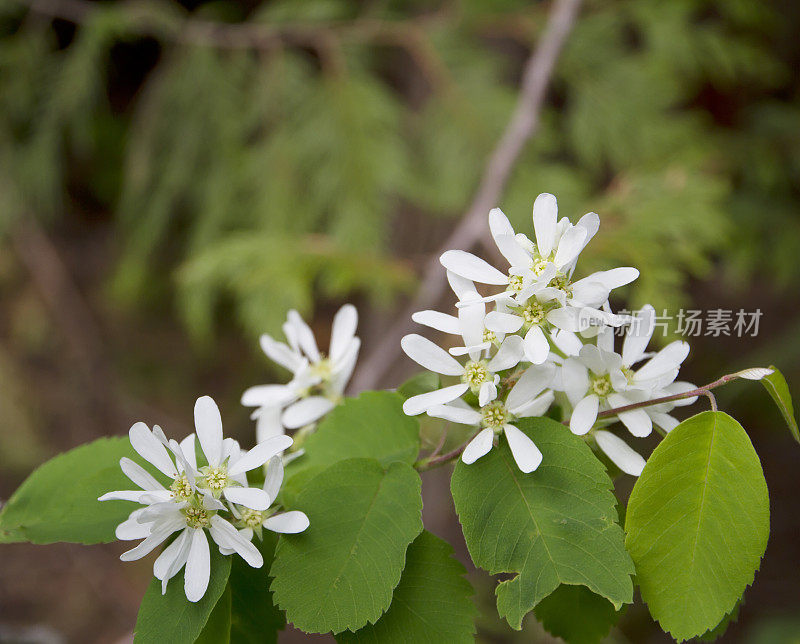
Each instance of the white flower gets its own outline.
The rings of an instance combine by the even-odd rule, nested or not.
[[[551,384],[555,368],[551,365],[536,365],[527,369],[509,392],[505,402],[495,401],[483,406],[477,411],[462,401],[449,404],[438,405],[427,410],[428,415],[482,428],[467,445],[462,454],[463,463],[472,464],[491,450],[496,434],[504,433],[516,463],[522,472],[528,473],[537,469],[542,459],[541,452],[529,437],[512,424],[515,419],[543,415],[553,402],[554,396],[551,390],[543,391]]]
[[[403,409],[407,415],[417,415],[435,406],[451,402],[470,390],[486,401],[496,396],[496,373],[517,365],[522,357],[522,339],[517,336],[511,336],[505,339],[494,357],[490,359],[480,358],[467,360],[463,365],[446,351],[427,339],[417,334],[411,334],[403,337],[401,345],[405,353],[419,364],[429,370],[443,375],[460,377],[461,383],[411,397],[404,402]]]
[[[255,511],[250,509],[232,505],[231,510],[236,518],[236,524],[239,528],[239,534],[248,541],[252,540],[254,534],[261,538],[261,529],[266,529],[276,533],[291,534],[303,532],[310,525],[308,517],[302,511],[292,511],[277,513],[274,507],[264,511]],[[284,468],[282,459],[276,455],[268,463],[263,489],[270,499],[271,506],[275,501],[283,481]],[[222,554],[232,554],[233,551],[221,549]]]
[[[147,506],[133,511],[116,529],[116,536],[121,540],[144,539],[137,546],[121,555],[123,561],[135,560],[145,556],[176,533],[180,533],[164,550],[154,563],[154,574],[162,583],[162,593],[166,592],[167,582],[185,566],[185,591],[188,601],[196,602],[206,593],[210,572],[210,555],[205,529],[222,550],[239,553],[253,568],[263,565],[262,556],[251,542],[218,513],[226,509],[220,498],[255,511],[267,510],[273,500],[265,490],[247,487],[246,472],[263,464],[291,445],[292,438],[284,436],[275,437],[244,453],[234,439],[223,439],[221,418],[217,406],[209,396],[198,398],[195,407],[195,424],[201,448],[208,464],[197,466],[194,433],[180,443],[168,441],[159,427],[149,430],[144,423],[135,423],[128,432],[132,446],[139,455],[172,480],[169,488],[163,485],[143,468],[128,458],[121,458],[120,466],[128,478],[141,489],[115,491],[102,495],[99,500],[126,500]]]
[[[203,396],[196,401],[194,413],[196,430],[200,445],[208,464],[197,469],[196,478],[196,486],[203,493],[218,499],[222,497],[231,502],[248,507],[254,510],[267,510],[271,501],[263,490],[246,486],[246,472],[262,466],[271,458],[291,446],[294,440],[287,436],[275,436],[260,443],[247,452],[242,453],[237,443],[231,439],[223,440],[221,415],[216,404],[209,396]],[[186,458],[192,462],[187,453]]]
[[[260,339],[262,349],[269,358],[293,372],[292,380],[284,385],[275,384],[251,387],[243,395],[241,404],[260,408],[253,414],[259,421],[259,438],[283,433],[283,428],[294,429],[314,423],[327,413],[340,401],[354,369],[361,341],[355,335],[358,318],[356,308],[347,303],[335,315],[332,328],[329,355],[325,355],[320,352],[311,329],[294,310],[289,312],[283,328],[288,344],[280,342],[265,334]]]

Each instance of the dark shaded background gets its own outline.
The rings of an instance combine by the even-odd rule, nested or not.
[[[0,496],[6,499],[34,466],[56,453],[102,435],[123,434],[135,420],[161,424],[172,436],[189,433],[193,399],[208,392],[220,402],[227,432],[251,442],[252,426],[238,398],[248,385],[284,378],[257,351],[257,333],[275,331],[289,306],[302,310],[325,345],[332,314],[344,300],[358,304],[365,354],[375,347],[428,259],[457,222],[473,194],[482,167],[510,114],[523,63],[540,35],[550,4],[517,2],[275,2],[4,2],[0,4]],[[555,192],[564,215],[599,212],[602,228],[581,261],[583,271],[629,263],[642,269],[642,279],[615,305],[763,310],[758,337],[694,337],[683,377],[699,384],[742,367],[777,363],[792,384],[800,381],[800,107],[797,103],[800,11],[791,0],[594,1],[585,4],[553,77],[539,132],[526,147],[500,204],[518,227],[530,231],[530,204],[540,191]],[[120,546],[6,545],[0,551],[0,641],[113,642],[128,638],[153,562],[119,563]],[[720,406],[743,422],[761,457],[771,494],[772,532],[766,557],[726,642],[789,642],[800,638],[798,450],[760,386],[736,382],[719,393]],[[469,564],[449,495],[448,469],[425,473],[425,526],[452,543]],[[518,635],[495,619],[491,579],[472,573],[483,614],[479,633],[484,642],[549,641],[534,622]],[[666,642],[640,603],[630,608],[609,642]],[[266,36],[248,47],[212,25],[245,22]],[[395,386],[414,371],[410,361],[396,355],[383,386]]]

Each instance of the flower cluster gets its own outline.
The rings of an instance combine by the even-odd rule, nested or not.
[[[269,358],[292,373],[292,379],[286,384],[270,384],[251,387],[242,396],[242,405],[256,408],[251,417],[257,421],[257,443],[274,436],[284,435],[286,429],[313,428],[314,424],[342,400],[345,388],[353,372],[360,347],[360,340],[355,335],[358,319],[357,311],[353,305],[345,304],[335,315],[331,332],[330,349],[327,355],[320,352],[312,331],[296,311],[290,310],[283,328],[287,343],[280,342],[265,333],[260,339],[261,348]]]
[[[203,396],[196,401],[194,412],[196,432],[179,443],[166,438],[160,427],[154,426],[152,431],[142,422],[134,424],[128,432],[132,446],[139,455],[158,470],[169,482],[164,484],[131,459],[121,458],[121,470],[140,489],[115,491],[102,495],[99,500],[127,500],[142,505],[116,528],[116,537],[121,540],[143,539],[137,546],[120,555],[123,562],[140,559],[178,533],[154,562],[154,574],[162,583],[162,593],[166,593],[167,583],[185,566],[184,584],[187,600],[198,602],[206,592],[210,574],[210,553],[207,531],[223,555],[238,554],[250,565],[257,568],[263,565],[262,555],[252,541],[254,534],[260,537],[262,528],[281,533],[303,532],[310,525],[306,515],[298,511],[277,513],[276,499],[283,480],[283,464],[279,454],[292,445],[293,438],[281,435],[270,437],[245,453],[233,438],[223,438],[220,411],[211,397]],[[249,487],[246,473],[267,464],[265,482],[261,488]],[[199,438],[199,453],[195,446]]]
[[[471,464],[492,449],[498,435],[503,433],[519,469],[527,473],[537,469],[543,456],[531,439],[514,425],[516,419],[544,415],[557,405],[573,433],[588,436],[624,472],[638,476],[645,460],[615,434],[600,428],[618,419],[635,437],[647,436],[655,425],[668,433],[678,422],[669,414],[675,405],[691,404],[694,398],[616,412],[619,408],[694,389],[689,383],[676,382],[679,367],[688,354],[688,344],[677,340],[656,353],[645,352],[654,329],[654,308],[647,306],[634,316],[613,314],[609,304],[610,292],[637,279],[639,270],[628,266],[597,272],[577,280],[573,276],[579,255],[599,229],[599,216],[589,212],[574,225],[566,217],[558,221],[556,197],[546,193],[537,196],[533,208],[534,241],[515,230],[499,208],[489,212],[489,227],[496,246],[509,265],[505,273],[467,251],[447,250],[440,259],[457,299],[455,315],[425,310],[412,315],[415,322],[458,337],[458,345],[446,351],[417,333],[403,337],[402,347],[408,356],[427,369],[456,380],[454,384],[407,399],[403,410],[409,415],[425,414],[477,427],[477,433],[463,451],[462,460]],[[614,351],[614,328],[627,326],[621,354]],[[499,287],[500,291],[481,297],[474,283]]]

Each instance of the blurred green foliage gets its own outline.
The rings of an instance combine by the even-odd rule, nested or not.
[[[401,248],[427,241],[433,216],[454,220],[469,203],[485,161],[513,109],[519,73],[544,24],[549,5],[513,0],[470,0],[433,7],[421,2],[350,2],[334,0],[205,3],[191,11],[165,2],[49,2],[50,16],[29,11],[27,2],[0,2],[0,222],[33,215],[51,224],[79,202],[114,214],[120,258],[109,291],[116,300],[136,308],[163,297],[176,304],[190,332],[198,339],[210,337],[223,304],[231,307],[239,323],[252,335],[278,326],[289,306],[309,312],[316,296],[342,298],[356,290],[383,304],[413,285],[413,269]],[[741,281],[760,271],[775,271],[787,286],[799,277],[800,221],[796,216],[800,183],[800,112],[794,96],[791,24],[781,18],[781,4],[748,0],[588,0],[558,64],[539,132],[523,153],[501,204],[516,225],[528,226],[532,199],[542,190],[557,194],[562,214],[575,218],[590,208],[601,214],[604,230],[591,245],[582,270],[632,263],[643,271],[632,295],[636,305],[651,299],[671,308],[682,303],[687,277],[706,274],[714,258],[724,257],[731,274]],[[214,27],[220,23],[238,24],[242,31]]]

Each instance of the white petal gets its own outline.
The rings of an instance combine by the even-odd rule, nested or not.
[[[554,247],[557,224],[557,201],[554,195],[547,193],[543,193],[537,196],[533,206],[533,213],[532,217],[538,250],[541,255],[545,257],[549,256]]]
[[[194,529],[192,534],[189,552],[186,564],[184,580],[184,588],[187,599],[191,602],[198,602],[204,595],[208,586],[210,575],[210,552],[207,540],[203,529]]]
[[[302,532],[309,527],[309,519],[303,512],[297,511],[291,511],[275,515],[266,519],[263,524],[265,528],[274,532],[285,534],[293,534]]]
[[[569,399],[573,404],[584,397],[589,385],[589,380],[587,367],[581,362],[574,358],[568,358],[564,363],[561,370],[561,380],[564,391]]]
[[[550,345],[542,329],[538,326],[534,325],[527,332],[524,339],[524,354],[526,359],[533,364],[541,364],[546,361],[550,350]]]
[[[286,428],[293,429],[305,426],[319,419],[336,406],[333,402],[320,396],[314,396],[300,400],[293,404],[286,409],[282,416],[282,422]]]
[[[508,369],[517,365],[522,358],[524,353],[523,344],[523,339],[515,335],[513,335],[506,338],[501,345],[496,355],[491,359],[487,365],[487,369],[491,372],[496,372]]]
[[[127,457],[120,458],[120,466],[123,472],[132,482],[140,487],[144,490],[159,490],[165,488],[157,480],[139,465]]]
[[[464,300],[468,295],[471,296],[475,293],[475,287],[472,281],[448,270],[446,273],[448,282],[459,301]]]
[[[446,333],[455,335],[459,335],[461,331],[458,318],[454,316],[431,310],[425,310],[413,314],[411,319],[415,322]]]
[[[294,442],[292,438],[288,436],[283,435],[270,438],[260,443],[244,454],[236,460],[231,462],[228,468],[228,474],[233,475],[245,473],[261,466],[274,456],[289,448]]]
[[[138,519],[141,514],[142,509],[132,512],[128,519],[118,525],[115,531],[115,535],[118,540],[130,540],[145,539],[150,533],[153,526],[149,523],[141,523]]]
[[[273,456],[269,461],[266,470],[266,474],[263,489],[269,498],[269,504],[274,503],[283,481],[284,473],[283,459],[279,456]]]
[[[520,470],[524,473],[529,473],[537,469],[542,460],[542,454],[531,439],[519,429],[509,423],[503,426],[505,435],[515,461]]]
[[[471,464],[480,458],[491,450],[494,438],[494,431],[490,428],[486,428],[481,431],[471,440],[462,453],[462,461],[466,464]]]
[[[599,281],[610,291],[614,289],[628,284],[638,278],[639,272],[636,268],[630,267],[619,267],[611,270],[597,272],[590,275],[585,279],[592,281]]]
[[[458,315],[460,331],[466,347],[476,346],[482,342],[484,329],[485,307],[485,303],[479,302],[458,309]]]
[[[262,407],[254,411],[251,418],[256,420],[256,441],[261,442],[275,436],[283,435],[285,430],[280,420],[282,413],[282,409],[278,406],[272,407]]]
[[[595,394],[590,394],[581,400],[574,408],[570,422],[570,430],[577,435],[584,435],[589,431],[596,421],[599,407],[599,399]]]
[[[489,211],[488,221],[491,234],[495,238],[501,235],[514,235],[515,233],[511,224],[507,217],[500,208],[494,208]]]
[[[614,434],[610,432],[602,430],[597,430],[594,435],[598,446],[621,471],[634,476],[639,476],[645,465],[645,459],[635,451],[620,438]]]
[[[119,500],[130,501],[138,503],[143,495],[148,493],[147,491],[137,490],[123,490],[119,491],[112,491],[104,494],[98,498],[98,501]]]
[[[417,395],[406,400],[403,405],[403,410],[406,415],[413,416],[424,412],[433,407],[447,403],[458,398],[466,392],[469,388],[468,384],[458,384],[437,390]]]
[[[503,312],[493,311],[486,315],[485,322],[486,328],[496,333],[514,333],[522,327],[524,321],[521,316]]]
[[[547,321],[560,330],[571,332],[577,332],[581,330],[580,325],[580,310],[572,307],[562,306],[548,312],[546,316]]]
[[[251,567],[260,568],[263,564],[263,558],[261,554],[254,544],[244,536],[232,525],[218,515],[214,515],[211,519],[211,525],[209,530],[212,537],[219,546],[233,550],[241,556]]]
[[[303,357],[294,351],[284,343],[277,341],[267,334],[263,334],[260,338],[260,345],[264,353],[274,362],[294,372],[302,366],[303,362]]]
[[[222,455],[222,446],[223,434],[222,423],[219,409],[214,400],[208,396],[202,396],[195,402],[194,415],[196,431],[202,450],[210,465],[215,466],[220,464]]]
[[[443,349],[427,339],[417,334],[411,334],[403,337],[401,341],[401,346],[404,352],[413,360],[427,369],[444,375],[459,376],[463,374],[463,366]]]
[[[614,353],[614,333],[612,327],[603,327],[596,337],[596,345],[602,352],[609,353]]]
[[[166,540],[170,535],[185,525],[185,522],[179,517],[172,520],[165,521],[153,527],[150,534],[139,544],[134,548],[123,553],[119,558],[123,561],[132,561],[144,557]]]
[[[287,315],[287,322],[292,325],[299,345],[311,361],[318,362],[321,358],[313,333],[309,327],[296,310],[290,310]]]
[[[641,360],[653,334],[655,327],[655,309],[649,304],[641,308],[643,309],[636,315],[627,332],[623,342],[622,353],[623,364],[629,367]]]
[[[350,344],[338,362],[334,363],[332,372],[331,385],[332,389],[338,393],[343,393],[345,388],[351,377],[355,366],[360,348],[361,342],[359,338],[353,338]]]
[[[689,352],[689,344],[683,341],[675,341],[666,346],[636,371],[635,378],[638,380],[646,380],[655,378],[671,371],[680,366],[687,356]]]
[[[449,250],[442,254],[440,261],[443,266],[450,271],[465,278],[481,283],[497,285],[504,285],[508,284],[508,277],[504,274],[483,260],[472,254],[461,250]]]
[[[579,358],[590,370],[596,374],[602,374],[607,373],[607,366],[604,359],[604,355],[595,345],[584,345],[579,353]]]
[[[556,267],[561,269],[574,261],[584,247],[587,233],[586,229],[575,226],[567,230],[559,241],[558,248],[554,260]]]
[[[193,432],[180,442],[179,445],[181,452],[192,469],[197,470],[196,447],[196,437]]]
[[[479,405],[482,407],[493,401],[497,398],[498,391],[494,382],[487,381],[482,384],[479,390],[479,397],[478,395]]]
[[[427,410],[427,415],[438,418],[461,424],[470,425],[479,425],[482,419],[480,412],[468,407],[464,407],[452,405],[438,405]]]
[[[509,393],[506,400],[506,406],[512,414],[515,414],[543,391],[547,387],[551,384],[555,370],[554,366],[550,364],[530,366],[522,375]]]
[[[622,423],[627,427],[631,434],[637,437],[644,437],[649,435],[652,431],[652,421],[650,417],[644,409],[634,409],[634,410],[618,413],[617,415]],[[610,394],[608,397],[608,403],[613,407],[621,407],[632,403],[624,397],[618,394]]]
[[[599,229],[600,221],[599,217],[594,211],[586,214],[577,222],[576,226],[584,228],[588,231],[584,242],[584,247],[595,235]]]
[[[598,306],[608,299],[610,290],[599,281],[592,281],[587,277],[572,284],[571,292],[573,305],[589,306],[590,307]]]
[[[677,419],[667,413],[650,411],[648,412],[652,419],[653,423],[668,433],[674,429],[679,423]]]
[[[532,259],[529,253],[519,245],[512,231],[511,234],[498,235],[494,236],[494,240],[500,252],[505,258],[511,266],[522,266],[529,267]]]
[[[583,344],[576,334],[573,332],[561,330],[552,332],[551,337],[556,347],[562,351],[567,356],[577,356]]]
[[[670,395],[686,393],[698,388],[695,384],[683,381],[676,381],[664,387],[664,395]],[[687,406],[692,404],[697,401],[698,396],[673,401],[669,404],[676,406]]]
[[[286,404],[295,398],[295,394],[292,388],[286,385],[276,384],[270,384],[268,385],[261,385],[248,388],[243,394],[241,400],[241,404],[245,406],[256,406],[263,407]]]
[[[350,343],[355,336],[358,320],[358,316],[356,308],[350,304],[344,304],[334,316],[332,328],[329,355],[330,359],[335,362],[343,356]]]
[[[147,426],[143,422],[138,422],[133,425],[129,431],[129,435],[130,441],[135,451],[147,461],[153,465],[163,473],[172,478],[177,477],[177,470],[165,447],[153,434]]]
[[[173,542],[166,547],[154,562],[153,569],[154,576],[159,580],[163,580],[172,567],[176,559],[179,559],[184,549],[187,557],[191,539],[191,529],[184,529],[176,538]]]
[[[510,410],[514,416],[523,418],[526,417],[538,417],[544,415],[554,401],[554,395],[553,391],[549,390],[539,396],[520,406],[514,410]]]

